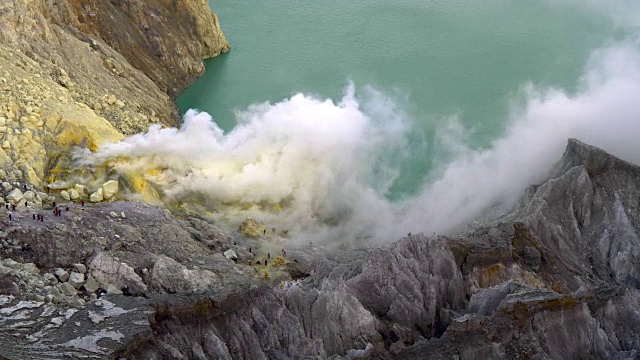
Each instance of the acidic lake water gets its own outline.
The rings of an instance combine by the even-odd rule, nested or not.
[[[568,137],[578,137],[629,159],[638,153],[638,118],[635,107],[640,66],[637,38],[639,7],[633,1],[517,0],[365,0],[297,0],[243,1],[219,0],[211,2],[232,49],[229,53],[207,61],[207,73],[178,98],[180,110],[196,109],[207,112],[224,133],[215,134],[216,150],[242,164],[233,184],[209,189],[257,202],[290,203],[303,198],[310,217],[330,227],[343,217],[358,218],[358,205],[385,217],[406,219],[408,230],[420,224],[427,230],[444,230],[477,216],[483,207],[515,197],[528,185],[544,179],[553,162],[559,159]],[[253,192],[258,187],[278,189],[284,182],[290,187],[277,195]],[[357,203],[371,194],[371,203]],[[217,173],[214,182],[228,175]],[[249,152],[256,160],[246,160]]]
[[[211,6],[217,12],[232,49],[230,53],[207,62],[207,74],[180,97],[178,106],[184,111],[192,107],[209,112],[223,129],[230,130],[236,123],[234,111],[244,109],[251,104],[266,101],[275,102],[299,92],[339,100],[347,81],[354,81],[357,90],[369,85],[389,96],[416,122],[413,136],[432,140],[436,126],[452,116],[457,116],[462,124],[473,129],[472,146],[484,146],[503,131],[508,107],[522,85],[529,81],[544,85],[555,85],[573,89],[591,49],[601,45],[612,36],[613,28],[609,19],[596,15],[587,8],[577,9],[566,6],[552,6],[543,1],[472,1],[306,0],[249,1],[212,1]],[[436,150],[431,147],[416,152],[394,187],[395,191],[414,190],[435,160],[427,153]]]

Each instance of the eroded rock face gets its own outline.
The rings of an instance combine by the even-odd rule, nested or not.
[[[168,356],[190,358],[201,352],[209,358],[245,359],[302,358],[348,358],[358,350],[358,355],[371,359],[444,359],[585,358],[606,359],[638,358],[640,317],[637,312],[640,296],[638,249],[640,229],[640,167],[624,162],[598,149],[570,140],[567,151],[550,180],[531,189],[513,212],[497,221],[453,237],[412,235],[384,249],[344,253],[315,267],[309,278],[281,289],[264,288],[226,295],[217,300],[157,309],[147,340],[133,344],[115,355],[133,359]]]
[[[216,18],[204,0],[169,1],[165,0],[116,2],[92,0],[33,1],[17,0],[2,3],[0,14],[0,155],[0,176],[11,181],[27,181],[41,188],[67,177],[71,171],[69,150],[74,146],[94,150],[102,143],[118,141],[126,134],[146,131],[151,124],[177,125],[180,117],[171,99],[204,72],[203,59],[226,52],[229,48]]]
[[[96,0],[68,0],[59,5],[59,9],[47,15],[58,25],[71,25],[83,33],[102,40],[109,46],[121,54],[136,68],[140,70],[164,91],[175,96],[195,78],[204,72],[203,59],[213,57],[229,50],[229,46],[222,33],[216,15],[210,11],[208,2],[204,0],[176,1],[158,0],[131,2],[107,2]]]

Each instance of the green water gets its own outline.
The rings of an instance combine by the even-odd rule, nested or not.
[[[209,112],[223,129],[230,130],[235,124],[234,111],[257,102],[282,100],[298,92],[339,100],[348,80],[354,81],[357,91],[368,85],[392,97],[415,124],[409,141],[416,146],[414,154],[401,165],[402,172],[388,195],[398,197],[416,190],[436,163],[437,143],[432,140],[436,128],[454,113],[472,133],[469,143],[473,147],[485,147],[504,130],[509,103],[516,97],[520,88],[529,81],[544,86],[560,86],[572,91],[590,52],[611,38],[616,30],[608,20],[583,10],[560,6],[549,6],[549,1],[495,0],[444,1],[440,0],[269,0],[218,0],[210,2],[232,47],[231,52],[207,62],[207,73],[177,100],[182,112],[193,107]]]

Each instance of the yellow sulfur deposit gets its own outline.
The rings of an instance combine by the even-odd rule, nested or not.
[[[275,266],[280,266],[284,265],[286,261],[285,260],[283,257],[279,256],[275,258],[274,265]]]

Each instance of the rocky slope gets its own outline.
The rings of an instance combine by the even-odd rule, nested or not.
[[[209,221],[193,214],[176,218],[168,211],[135,202],[111,202],[95,204],[57,203],[62,210],[61,217],[30,207],[19,207],[14,211],[0,208],[0,223],[3,229],[0,233],[0,356],[13,359],[47,359],[75,357],[101,358],[148,328],[147,318],[153,302],[180,301],[185,296],[194,299],[248,289],[264,283],[249,265],[239,265],[236,261],[246,264],[254,255],[238,245]],[[44,220],[33,219],[36,214],[44,214]]]
[[[71,146],[94,148],[106,141],[117,141],[124,135],[144,131],[152,124],[176,125],[179,119],[172,98],[205,71],[202,59],[226,52],[229,48],[215,16],[209,9],[206,0],[171,1],[167,0],[138,1],[45,0],[1,0],[0,5],[0,155],[0,178],[4,181],[25,181],[41,189],[64,177],[70,166],[68,153]]]
[[[116,353],[115,358],[255,359],[355,358],[382,359],[640,359],[640,316],[637,311],[640,301],[640,246],[639,231],[640,168],[575,140],[571,140],[552,178],[543,184],[531,188],[514,211],[495,222],[455,237],[411,235],[386,248],[346,253],[323,260],[304,281],[276,289],[266,287],[234,292],[211,301],[157,308],[150,322],[151,330]]]

